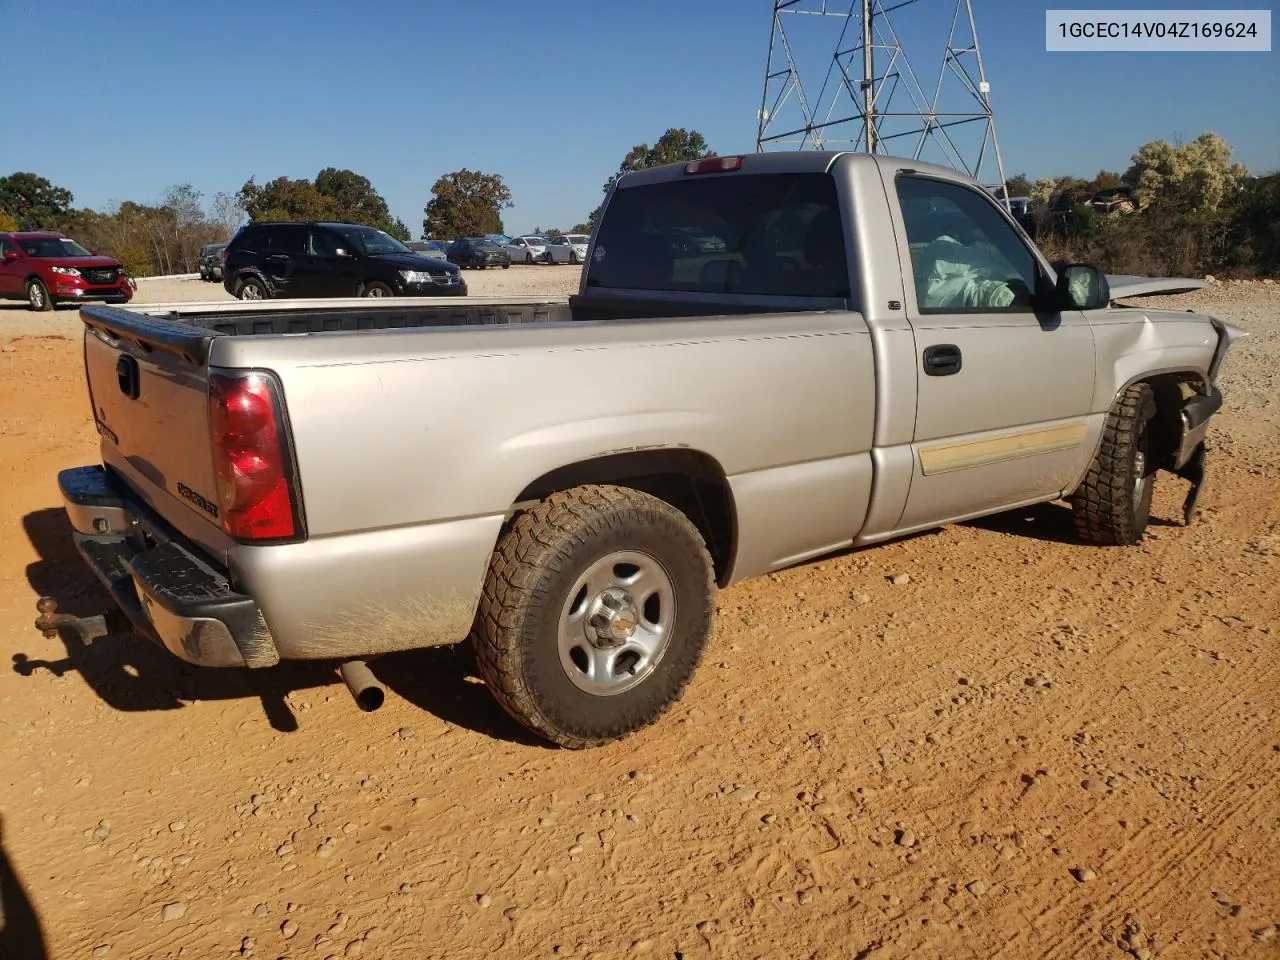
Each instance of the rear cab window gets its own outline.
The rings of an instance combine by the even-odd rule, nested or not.
[[[742,294],[818,298],[849,298],[852,290],[836,182],[826,172],[695,177],[615,190],[604,213],[586,281],[590,288],[722,294]]]

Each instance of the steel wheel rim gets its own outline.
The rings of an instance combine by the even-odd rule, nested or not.
[[[635,688],[654,672],[668,649],[676,617],[675,591],[670,577],[662,564],[650,555],[636,551],[616,551],[596,560],[579,576],[568,593],[558,621],[558,648],[561,665],[571,683],[584,692],[597,696],[614,696]]]
[[[44,303],[44,294],[43,290],[39,284],[34,283],[29,286],[29,298],[31,305],[37,309],[43,307]]]
[[[263,299],[260,291],[256,283],[249,282],[243,286],[241,292],[241,299],[254,301]]]

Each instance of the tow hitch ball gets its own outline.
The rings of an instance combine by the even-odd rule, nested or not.
[[[79,617],[57,611],[58,602],[53,596],[43,596],[38,599],[36,604],[39,615],[35,621],[35,626],[47,640],[59,637],[60,628],[67,628],[77,633],[82,641],[87,644],[98,638],[116,633],[129,632],[130,626],[122,614],[117,610],[111,610],[103,614],[87,617]]]

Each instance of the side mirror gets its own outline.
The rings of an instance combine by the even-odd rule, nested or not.
[[[1106,308],[1111,300],[1108,282],[1104,273],[1096,266],[1089,264],[1064,264],[1057,267],[1056,299],[1060,309],[1086,311]]]
[[[11,250],[5,250],[3,253],[3,262],[12,262],[18,260],[18,254]]]
[[[347,249],[338,247],[334,251],[334,255],[338,257],[344,257],[348,256]]]
[[[89,250],[92,256],[97,256],[100,254],[99,253],[98,249],[94,248]]]

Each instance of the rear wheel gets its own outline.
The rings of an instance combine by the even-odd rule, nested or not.
[[[256,301],[269,299],[269,294],[264,284],[259,280],[255,278],[248,278],[241,283],[236,294],[239,300]]]
[[[699,662],[711,630],[715,590],[712,563],[700,533],[684,514],[662,500],[629,488],[594,484],[556,493],[515,519],[495,549],[471,637],[481,674],[503,708],[525,727],[566,748],[584,748],[619,739],[652,723],[678,699]]]
[[[53,302],[44,283],[38,279],[30,279],[25,287],[30,310],[45,312],[53,309]]]
[[[386,284],[378,281],[374,281],[365,285],[360,296],[367,297],[387,297],[394,296],[394,291]]]
[[[1150,448],[1148,427],[1156,412],[1155,396],[1149,384],[1142,383],[1129,386],[1115,402],[1105,421],[1101,447],[1082,484],[1071,498],[1077,535],[1087,542],[1106,545],[1127,545],[1141,539],[1149,520],[1156,468]]]

